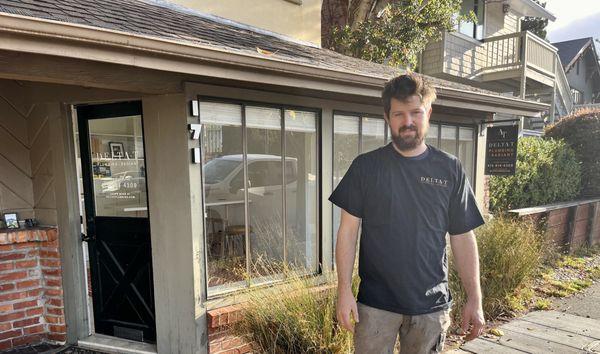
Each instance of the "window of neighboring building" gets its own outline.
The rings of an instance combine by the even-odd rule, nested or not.
[[[250,278],[253,284],[285,278],[284,269],[290,267],[305,272],[316,272],[318,263],[318,198],[317,111],[267,107],[256,105],[235,104],[201,101],[200,106],[200,121],[202,125],[201,144],[203,172],[204,210],[208,289],[208,296],[247,286]]]
[[[460,21],[457,28],[458,32],[478,40],[483,40],[484,14],[485,0],[463,0],[460,13],[462,15],[467,15],[472,11],[475,15],[477,19],[477,23],[469,21]]]
[[[333,129],[334,133],[333,142],[333,188],[335,189],[347,171],[353,161],[358,155],[376,149],[390,142],[389,128],[382,117],[366,117],[360,114],[334,114],[334,120]],[[476,141],[475,128],[471,126],[461,126],[444,123],[431,122],[426,139],[426,143],[458,157],[462,164],[469,181],[474,181],[475,175]],[[333,242],[334,251],[341,215],[340,208],[333,205]]]
[[[575,104],[583,104],[584,100],[583,93],[577,89],[571,88],[571,92],[574,105]]]

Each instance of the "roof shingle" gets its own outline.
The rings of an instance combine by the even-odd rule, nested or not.
[[[195,44],[229,52],[282,61],[371,77],[387,79],[399,74],[400,69],[346,56],[330,50],[300,43],[276,34],[257,29],[197,12],[160,0],[0,0],[0,12],[82,25],[163,39]],[[500,94],[468,85],[436,78],[427,77],[437,87],[446,87],[468,91],[496,95]],[[263,49],[273,54],[259,53]]]
[[[590,37],[586,37],[588,38],[583,38],[572,40],[554,43],[551,44],[558,49],[558,53],[562,64],[565,69],[566,70],[572,61],[589,42],[594,40]]]

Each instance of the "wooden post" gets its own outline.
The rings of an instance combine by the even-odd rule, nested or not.
[[[522,37],[522,42],[521,47],[522,45],[521,58],[521,75],[520,90],[519,94],[521,99],[525,99],[526,92],[527,68],[527,51],[528,45],[527,47],[528,37],[527,32],[523,32]]]
[[[593,246],[594,242],[594,231],[598,222],[600,218],[598,216],[598,212],[600,209],[600,202],[596,202],[591,205],[590,210],[590,215],[588,227],[588,233],[587,242],[589,246]]]
[[[577,212],[579,208],[579,205],[577,205],[569,208],[568,219],[568,225],[567,244],[566,244],[568,252],[570,253],[573,251],[572,244],[573,241],[576,228],[576,220]]]
[[[557,87],[556,76],[555,79],[552,91],[552,95],[551,104],[549,112],[549,123],[552,124],[555,122],[556,109],[557,91],[556,93]]]

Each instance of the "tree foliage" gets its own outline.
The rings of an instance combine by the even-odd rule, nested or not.
[[[588,109],[578,111],[560,120],[555,124],[547,128],[545,134],[551,137],[563,139],[575,150],[577,156],[582,163],[582,191],[581,195],[584,197],[593,197],[600,196],[600,185],[597,180],[600,175],[600,109]]]
[[[528,31],[533,33],[542,39],[546,39],[547,33],[546,28],[548,24],[548,19],[536,17],[524,17],[521,21],[521,31]],[[541,2],[538,0],[533,0],[541,6],[545,8],[546,6],[546,2]]]
[[[343,54],[375,62],[387,64],[392,66],[415,67],[417,62],[418,54],[424,50],[427,43],[440,39],[444,31],[454,31],[458,21],[470,21],[477,22],[475,16],[472,12],[467,15],[459,15],[462,0],[329,0],[325,0],[323,8],[323,45]]]

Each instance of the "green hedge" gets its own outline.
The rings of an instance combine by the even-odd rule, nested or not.
[[[519,138],[517,163],[515,176],[491,176],[489,188],[490,194],[490,209],[494,212],[501,212],[513,209],[534,206],[575,199],[579,194],[581,182],[581,168],[574,151],[562,141],[551,139],[542,139],[533,137]]]
[[[594,110],[583,110],[575,113],[562,119],[557,123],[547,129],[546,136],[564,139],[575,151],[577,156],[582,163],[582,186],[581,195],[585,197],[600,196],[600,184],[598,180],[600,176],[600,109]]]

